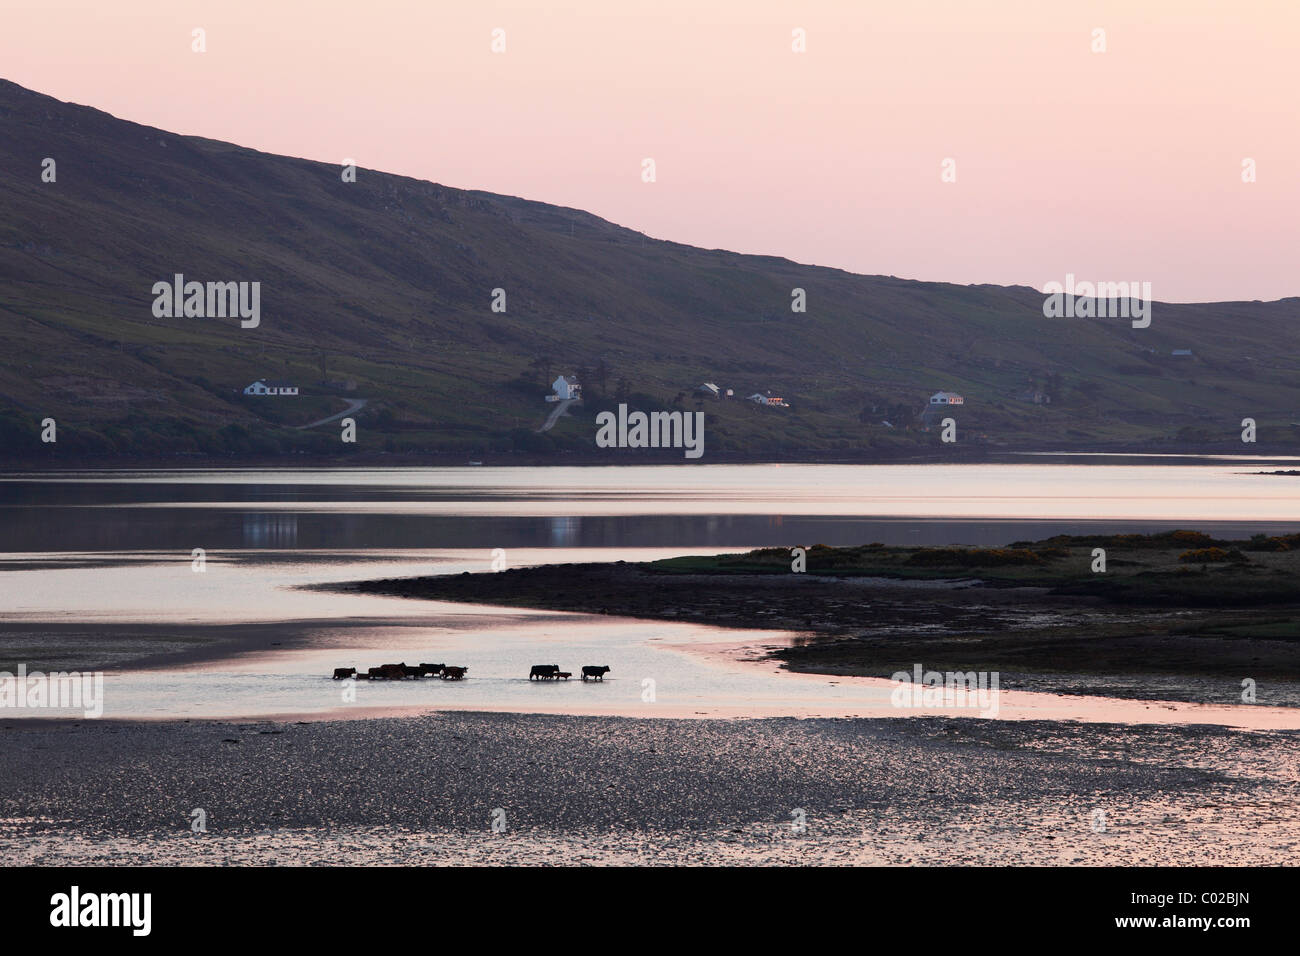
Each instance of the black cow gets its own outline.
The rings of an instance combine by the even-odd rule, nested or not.
[[[347,679],[351,677],[355,677],[357,672],[355,668],[335,668],[332,679],[337,680]]]
[[[444,664],[439,664],[421,663],[419,666],[419,676],[437,676],[444,668]]]
[[[549,664],[551,665],[533,665],[530,672],[529,679],[532,680],[536,679],[541,680],[550,679],[554,679],[559,672],[559,665]]]
[[[440,677],[444,680],[453,680],[458,681],[463,679],[469,668],[466,666],[443,666]]]
[[[612,669],[608,666],[582,666],[582,680],[587,681],[588,679],[602,681],[604,674]]]
[[[571,672],[561,672],[556,673],[555,677],[558,679],[562,679],[567,680],[571,678],[572,674]]]

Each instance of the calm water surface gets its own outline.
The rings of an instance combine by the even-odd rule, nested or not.
[[[508,566],[579,561],[635,560],[781,544],[995,544],[1065,532],[1146,531],[1188,526],[1230,536],[1300,530],[1300,479],[1253,474],[1285,464],[1243,459],[1192,465],[1078,465],[1041,462],[1001,465],[701,465],[646,467],[139,471],[0,476],[0,638],[9,651],[106,629],[149,624],[198,641],[212,626],[278,628],[285,639],[231,659],[181,668],[108,674],[106,716],[141,717],[311,714],[336,717],[380,711],[443,708],[658,715],[893,714],[885,682],[779,674],[774,664],[739,661],[736,645],[779,645],[788,635],[302,590],[301,586],[374,577],[489,570],[492,548],[504,548]],[[1254,708],[1201,708],[1002,692],[1000,716],[1059,716],[1086,719],[1209,721],[1291,726],[1294,714]],[[357,701],[343,703],[340,685],[322,678],[336,666],[368,666],[394,660],[469,664],[470,681],[357,684]],[[532,684],[525,679],[532,663],[558,663],[576,673],[584,663],[609,664],[613,669],[605,684]],[[206,550],[206,572],[191,571],[192,549]]]

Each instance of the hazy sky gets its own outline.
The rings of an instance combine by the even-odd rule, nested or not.
[[[0,77],[137,122],[290,155],[341,162],[585,209],[656,237],[906,278],[1032,285],[1065,279],[1150,281],[1156,300],[1272,299],[1300,292],[1300,0],[570,0],[563,2],[452,0],[0,0]],[[194,28],[206,30],[206,53],[192,52]],[[806,30],[806,53],[792,52],[794,29]],[[942,162],[955,160],[956,182],[942,182]],[[655,161],[656,182],[641,181],[645,158]],[[505,52],[491,51],[495,28],[505,30]],[[1257,182],[1241,179],[1246,158],[1255,160]],[[1106,52],[1092,53],[1096,28],[1104,29]]]

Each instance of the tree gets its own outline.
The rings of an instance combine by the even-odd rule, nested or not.
[[[1060,404],[1064,400],[1065,390],[1063,379],[1059,373],[1052,371],[1046,376],[1045,383],[1045,390],[1054,403]]]
[[[553,380],[551,374],[553,363],[553,359],[548,356],[539,356],[529,363],[530,368],[540,371],[543,379],[543,384],[550,385]]]
[[[1092,401],[1098,400],[1105,389],[1101,384],[1093,381],[1085,381],[1080,383],[1076,386],[1076,390]]]

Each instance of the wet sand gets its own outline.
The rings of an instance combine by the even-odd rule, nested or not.
[[[1300,855],[1300,733],[1240,732],[1221,728],[952,720],[667,720],[444,712],[417,718],[285,723],[3,721],[0,726],[7,764],[0,782],[0,852],[9,863],[386,864],[801,863],[974,864],[1288,864]],[[206,810],[208,833],[190,832],[192,809]],[[491,829],[496,808],[504,810],[505,832]]]

